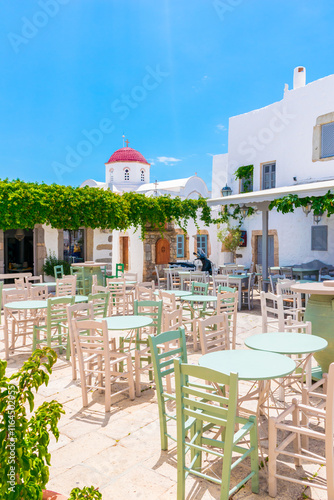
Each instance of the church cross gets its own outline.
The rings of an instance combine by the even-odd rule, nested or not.
[[[126,143],[126,147],[128,147],[129,141],[127,140],[124,142]]]

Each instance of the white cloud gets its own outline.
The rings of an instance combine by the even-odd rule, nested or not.
[[[221,131],[225,131],[227,130],[225,126],[223,124],[219,124],[216,126],[217,130]]]
[[[150,159],[148,160],[151,166],[155,165],[155,161],[152,159]]]
[[[182,160],[173,157],[169,157],[161,156],[162,157],[157,157],[157,161],[166,165],[173,164]]]

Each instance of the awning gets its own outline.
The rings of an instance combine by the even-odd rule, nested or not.
[[[268,204],[272,201],[290,194],[297,194],[300,198],[308,196],[321,196],[326,194],[330,190],[334,190],[334,179],[326,181],[320,181],[303,184],[288,186],[244,193],[211,199],[207,201],[208,205],[211,206],[233,204],[239,204],[256,205],[256,206],[267,203]]]

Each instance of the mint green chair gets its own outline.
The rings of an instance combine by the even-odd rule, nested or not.
[[[124,273],[125,267],[123,263],[117,263],[116,266],[116,278],[118,278],[122,277]]]
[[[174,364],[176,395],[177,437],[177,500],[185,500],[185,481],[189,473],[221,485],[220,500],[226,500],[240,489],[251,478],[253,494],[259,492],[259,476],[257,422],[256,417],[252,415],[248,418],[237,417],[238,375],[234,373],[228,375],[203,367],[182,363],[180,359],[175,359]],[[202,471],[202,452],[223,459],[221,479],[214,475]],[[245,475],[236,485],[231,488],[231,471],[247,457],[251,459],[251,472]],[[189,418],[195,419],[195,431],[191,435],[190,439],[186,439]],[[250,447],[241,446],[240,442],[246,435],[250,435]],[[223,391],[217,393],[217,387],[229,387],[227,398]],[[186,462],[186,455],[190,451],[192,460]],[[208,381],[214,384],[201,387]],[[240,429],[235,431],[237,423]],[[217,433],[213,432],[216,427]],[[235,453],[241,456],[236,457]],[[220,448],[222,452],[216,450]],[[197,388],[193,387],[198,384]]]
[[[208,290],[209,284],[200,282],[192,281],[191,284],[191,294],[194,295],[206,295],[208,294]]]
[[[46,325],[34,325],[33,330],[33,352],[39,344],[46,343],[48,347],[59,348],[59,353],[62,354],[63,344],[63,337],[66,336],[66,359],[70,359],[70,342],[67,321],[67,305],[71,305],[75,302],[75,297],[57,297],[53,298],[49,298],[47,302],[46,317]],[[40,333],[44,334],[44,338],[40,338]]]
[[[177,330],[164,332],[156,336],[152,335],[148,336],[148,342],[150,351],[152,358],[157,397],[159,412],[161,447],[162,450],[168,450],[168,437],[176,442],[176,437],[171,436],[168,432],[167,425],[169,421],[176,421],[175,411],[169,411],[167,407],[168,402],[175,401],[175,395],[171,393],[171,378],[174,374],[174,366],[173,361],[175,357],[179,357],[183,363],[187,363],[187,358],[186,341],[184,327]]]
[[[4,282],[2,281],[0,281],[0,326],[1,324],[1,317],[2,315],[1,316],[2,304],[2,293]]]
[[[232,287],[220,285],[219,284],[217,293],[221,293],[228,292],[235,293],[237,289]]]
[[[76,286],[76,290],[79,295],[88,295],[91,289],[91,278],[90,278],[85,275],[85,269],[82,267],[77,266],[73,267],[71,265],[70,271],[71,275],[72,275],[77,277]]]
[[[145,371],[149,370],[149,380],[153,380],[152,363],[148,340],[148,334],[150,333],[158,336],[161,332],[162,314],[163,303],[162,300],[152,301],[146,300],[144,301],[134,300],[134,315],[149,316],[154,322],[148,327],[140,329],[137,333],[135,345],[134,362],[135,360],[135,376],[136,396],[141,396],[141,374]],[[143,362],[147,362],[143,366]]]
[[[54,275],[55,279],[63,278],[64,274],[63,265],[56,265],[58,266],[54,266]]]
[[[103,318],[107,317],[109,301],[110,297],[110,292],[101,292],[97,293],[93,293],[95,294],[90,293],[88,296],[88,302],[93,304],[93,308],[94,318]]]

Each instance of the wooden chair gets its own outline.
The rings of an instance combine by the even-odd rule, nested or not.
[[[93,304],[92,302],[88,303],[81,303],[69,305],[67,307],[67,321],[69,333],[70,351],[72,370],[72,380],[77,380],[77,357],[78,359],[77,350],[74,334],[73,325],[73,320],[75,319],[79,321],[90,320],[94,320],[94,315]],[[80,334],[85,334],[81,330]]]
[[[129,296],[126,291],[126,285],[124,279],[120,278],[111,279],[107,277],[107,282],[106,287],[110,294],[109,305],[108,316],[119,315],[125,315],[129,313]],[[94,287],[94,294],[96,291],[98,287]]]
[[[32,286],[31,283],[28,283],[28,295],[29,299],[34,300],[47,300],[49,297],[48,285],[43,285],[35,287]]]
[[[39,344],[46,343],[48,347],[59,348],[59,353],[61,354],[65,343],[66,349],[66,359],[70,359],[70,341],[67,322],[67,305],[72,305],[75,300],[74,296],[70,297],[60,296],[61,297],[49,298],[47,302],[46,319],[46,324],[40,325],[34,325],[33,330],[33,349],[34,351]],[[40,337],[42,333],[43,338]]]
[[[71,266],[70,271],[71,275],[76,277],[76,292],[80,295],[87,295],[90,291],[92,285],[89,278],[85,276],[85,271],[84,267],[78,266]]]
[[[213,276],[213,295],[217,295],[219,286],[225,287],[229,287],[229,276],[227,275],[216,275],[218,276]]]
[[[242,287],[241,291],[242,295],[242,303],[247,303],[248,309],[249,310],[253,309],[253,293],[255,281],[255,273],[251,273],[248,280],[248,284],[246,287]]]
[[[256,417],[253,415],[248,418],[237,417],[238,375],[234,373],[228,375],[203,367],[182,363],[180,359],[174,359],[176,398],[177,432],[177,500],[185,500],[185,483],[188,473],[221,485],[220,500],[226,500],[251,478],[252,484],[252,491],[257,494],[259,490],[259,475],[257,425]],[[202,471],[202,456],[203,452],[223,460],[221,480],[215,474],[209,475],[209,471]],[[244,472],[241,480],[231,488],[231,471],[247,457],[251,458],[251,472]],[[190,439],[186,439],[189,418],[194,419],[193,428]],[[248,435],[250,436],[250,447],[242,446],[240,441]],[[221,392],[217,393],[217,386],[221,388],[228,387],[228,398]],[[232,460],[236,453],[240,455],[233,464]],[[186,454],[191,453],[190,463],[186,459]],[[239,430],[235,431],[236,424],[240,425]],[[206,385],[207,380],[213,385]],[[192,387],[195,382],[198,388]],[[222,452],[216,450],[221,448]],[[199,385],[203,383],[203,388]]]
[[[174,376],[174,366],[173,362],[176,357],[180,358],[184,364],[187,362],[187,355],[185,334],[183,328],[162,333],[156,336],[150,335],[148,339],[149,348],[151,353],[153,365],[154,375],[159,412],[161,449],[168,450],[168,437],[176,442],[176,438],[168,433],[168,422],[172,421],[176,422],[175,407],[175,395],[172,394],[172,379]]]
[[[162,301],[142,301],[134,300],[134,314],[136,315],[147,316],[153,320],[153,323],[149,327],[141,328],[137,334],[136,343],[136,347],[134,352],[135,370],[136,392],[136,396],[141,396],[141,374],[146,371],[149,371],[149,377],[152,381],[152,363],[151,356],[148,344],[148,335],[151,334],[158,335],[161,333],[162,319]]]
[[[92,320],[85,320],[81,321],[74,319],[72,323],[80,371],[80,381],[82,390],[83,406],[87,408],[88,404],[87,389],[97,389],[105,392],[105,411],[109,413],[111,405],[111,394],[112,384],[118,381],[123,385],[126,378],[126,387],[119,390],[113,394],[114,397],[129,390],[129,397],[133,400],[135,396],[133,375],[131,358],[131,354],[110,349],[107,324],[105,320],[100,321]],[[126,365],[126,370],[121,371],[119,367],[124,367],[124,362]],[[82,331],[85,335],[80,335]]]
[[[167,283],[169,283],[169,288],[172,289],[180,289],[180,281],[179,272],[177,269],[169,268],[167,272]]]
[[[5,355],[5,359],[9,359],[9,352],[13,353],[16,347],[16,343],[19,338],[22,338],[22,346],[29,346],[26,342],[28,336],[33,334],[33,328],[36,322],[36,315],[31,316],[27,310],[19,310],[8,309],[4,307],[4,333]],[[10,302],[23,301],[28,299],[28,293],[27,289],[7,290],[3,288],[2,295],[2,300],[3,306]],[[11,338],[11,343],[10,345],[9,338]]]
[[[216,314],[219,315],[227,313],[228,317],[229,330],[230,334],[230,345],[232,346],[232,350],[236,348],[236,336],[237,320],[238,298],[238,291],[233,292],[225,292],[218,293],[217,297]]]
[[[225,293],[229,292],[234,293],[238,290],[234,287],[219,285],[217,290],[217,294],[220,293]]]
[[[54,266],[54,276],[56,280],[59,278],[63,278],[64,274],[64,272],[63,265],[56,265],[58,266]]]
[[[285,279],[285,275],[276,274],[274,275],[270,274],[269,277],[270,283],[270,287],[271,293],[276,294],[277,292],[277,284],[278,280],[280,280]]]
[[[167,288],[167,277],[160,277],[160,275],[159,270],[157,265],[155,265],[155,270],[157,281],[157,285],[159,289],[166,288]]]
[[[77,295],[76,294],[76,282],[77,278],[74,274],[74,276],[64,276],[61,278],[57,278],[56,283],[56,297],[73,296]]]
[[[181,307],[179,308],[174,310],[168,311],[163,310],[162,325],[162,330],[165,331],[177,330],[179,328],[183,327],[182,313],[182,309]]]
[[[141,284],[137,283],[135,289],[135,298],[138,300],[154,300],[155,298],[154,291],[155,289],[151,286],[152,287],[147,287],[143,284]],[[154,280],[153,283],[154,285]]]
[[[134,272],[123,272],[122,278],[127,281],[133,281],[137,282],[138,280],[138,273]]]
[[[205,319],[201,319],[198,321],[201,350],[203,355],[209,352],[231,349],[230,347],[228,317],[227,313],[220,315],[216,315]]]
[[[334,362],[329,366],[327,385],[327,392],[326,409],[321,409],[299,403],[295,399],[292,405],[276,418],[269,418],[269,494],[272,498],[277,496],[277,479],[290,481],[305,486],[315,487],[327,491],[327,499],[334,500],[334,451],[333,446],[334,424]],[[307,475],[304,469],[300,469],[299,479],[283,473],[284,469],[278,473],[277,465],[279,453],[295,460],[295,466],[301,466],[304,461],[326,466],[327,485],[317,478],[315,474]],[[321,455],[311,447],[304,448],[303,443],[309,443],[309,437],[323,444],[325,455]],[[324,422],[324,432],[320,432],[320,425],[315,429],[310,428],[308,424],[311,417]],[[278,431],[285,432],[283,442],[278,442],[277,435]],[[293,442],[293,451],[285,448]],[[292,419],[286,421],[288,417]]]
[[[280,271],[279,274],[282,275],[287,279],[293,280],[293,274],[292,267],[284,266],[286,267],[280,267]]]
[[[27,288],[26,283],[23,277],[21,278],[15,278],[14,280],[15,288],[18,290],[23,290]]]
[[[93,315],[94,319],[107,317],[110,297],[110,292],[101,292],[97,293],[90,293],[88,296],[88,302],[93,304]]]

